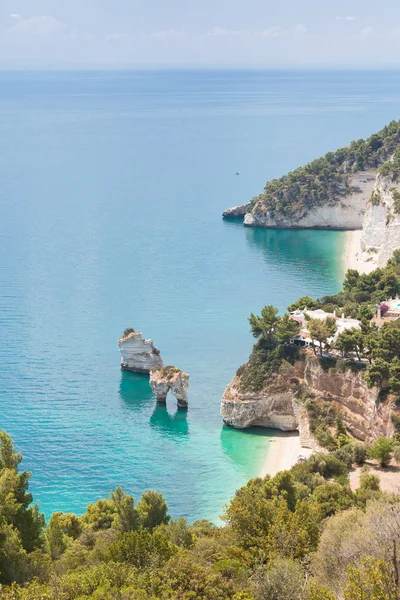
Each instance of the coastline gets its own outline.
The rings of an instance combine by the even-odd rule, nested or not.
[[[298,432],[283,432],[276,430],[269,441],[268,452],[261,469],[260,477],[264,477],[267,475],[274,476],[281,471],[288,470],[295,465],[300,458],[307,458],[312,454],[313,450],[301,447],[300,438]],[[345,232],[345,239],[343,247],[342,262],[342,267],[345,274],[350,269],[355,269],[362,273],[369,273],[377,267],[374,263],[361,260],[361,243],[362,229],[358,230],[350,230]]]
[[[343,261],[343,266],[345,274],[350,269],[358,270],[361,274],[365,273],[365,274],[369,273],[377,267],[373,262],[366,262],[361,259],[361,242],[362,230],[347,230],[344,246]]]
[[[301,446],[299,432],[284,432],[276,431],[271,437],[267,455],[260,474],[261,478],[269,475],[272,477],[281,471],[287,470],[294,466],[301,457],[306,458],[312,454],[312,450]]]

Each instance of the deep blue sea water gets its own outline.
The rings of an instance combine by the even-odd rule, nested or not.
[[[150,487],[164,492],[173,515],[191,518],[216,518],[236,488],[258,473],[266,455],[271,431],[236,432],[222,426],[218,406],[225,386],[249,354],[253,341],[248,331],[247,316],[269,302],[282,308],[302,294],[321,295],[338,290],[343,273],[341,259],[343,232],[252,230],[220,219],[223,208],[242,203],[261,190],[266,180],[359,137],[368,135],[399,115],[400,77],[398,73],[215,71],[184,72],[0,73],[0,403],[0,427],[8,431],[24,454],[24,466],[33,472],[31,489],[47,515],[56,510],[83,512],[88,503],[106,495],[119,484],[136,497]],[[172,398],[167,408],[157,407],[145,377],[120,372],[117,340],[127,325],[154,339],[166,361],[191,373],[189,412],[177,412]]]

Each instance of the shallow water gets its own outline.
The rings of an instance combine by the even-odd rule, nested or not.
[[[261,190],[266,180],[359,136],[369,134],[396,116],[400,91],[397,74],[344,74],[255,72],[85,73],[0,73],[0,129],[3,145],[0,154],[0,286],[0,357],[1,403],[0,426],[10,432],[24,455],[24,466],[33,472],[32,491],[47,515],[56,510],[83,512],[87,503],[107,494],[119,484],[137,497],[148,487],[163,491],[174,516],[215,519],[236,488],[258,473],[266,455],[270,431],[237,432],[222,426],[218,408],[223,389],[249,354],[253,341],[248,331],[247,316],[269,302],[283,308],[302,294],[321,295],[337,291],[343,274],[341,260],[344,232],[253,230],[220,218],[223,209],[243,202]],[[117,339],[127,325],[153,338],[166,361],[190,372],[190,411],[177,412],[172,398],[167,409],[156,405],[146,377],[120,372]]]

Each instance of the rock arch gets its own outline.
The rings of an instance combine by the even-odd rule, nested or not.
[[[187,390],[189,386],[189,374],[184,372],[173,366],[167,366],[160,369],[150,371],[150,385],[153,391],[156,396],[157,402],[165,403],[169,390],[176,397],[178,406],[180,408],[188,408],[188,397]]]

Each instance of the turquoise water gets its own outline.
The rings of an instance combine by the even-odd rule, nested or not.
[[[236,488],[258,472],[267,452],[270,431],[237,432],[222,426],[218,408],[224,388],[252,348],[246,317],[269,302],[282,308],[302,294],[321,295],[338,290],[343,273],[340,258],[344,237],[343,232],[251,230],[220,218],[223,208],[242,203],[262,189],[265,180],[362,135],[367,135],[399,115],[400,84],[398,74],[241,72],[0,73],[0,181],[0,333],[0,426],[10,432],[24,455],[24,466],[33,472],[32,489],[46,515],[56,510],[83,512],[87,503],[107,494],[119,484],[137,498],[145,488],[162,490],[174,516],[216,518]],[[120,372],[117,339],[128,325],[153,338],[166,361],[191,373],[189,412],[177,412],[172,398],[167,408],[157,407],[145,377]]]

